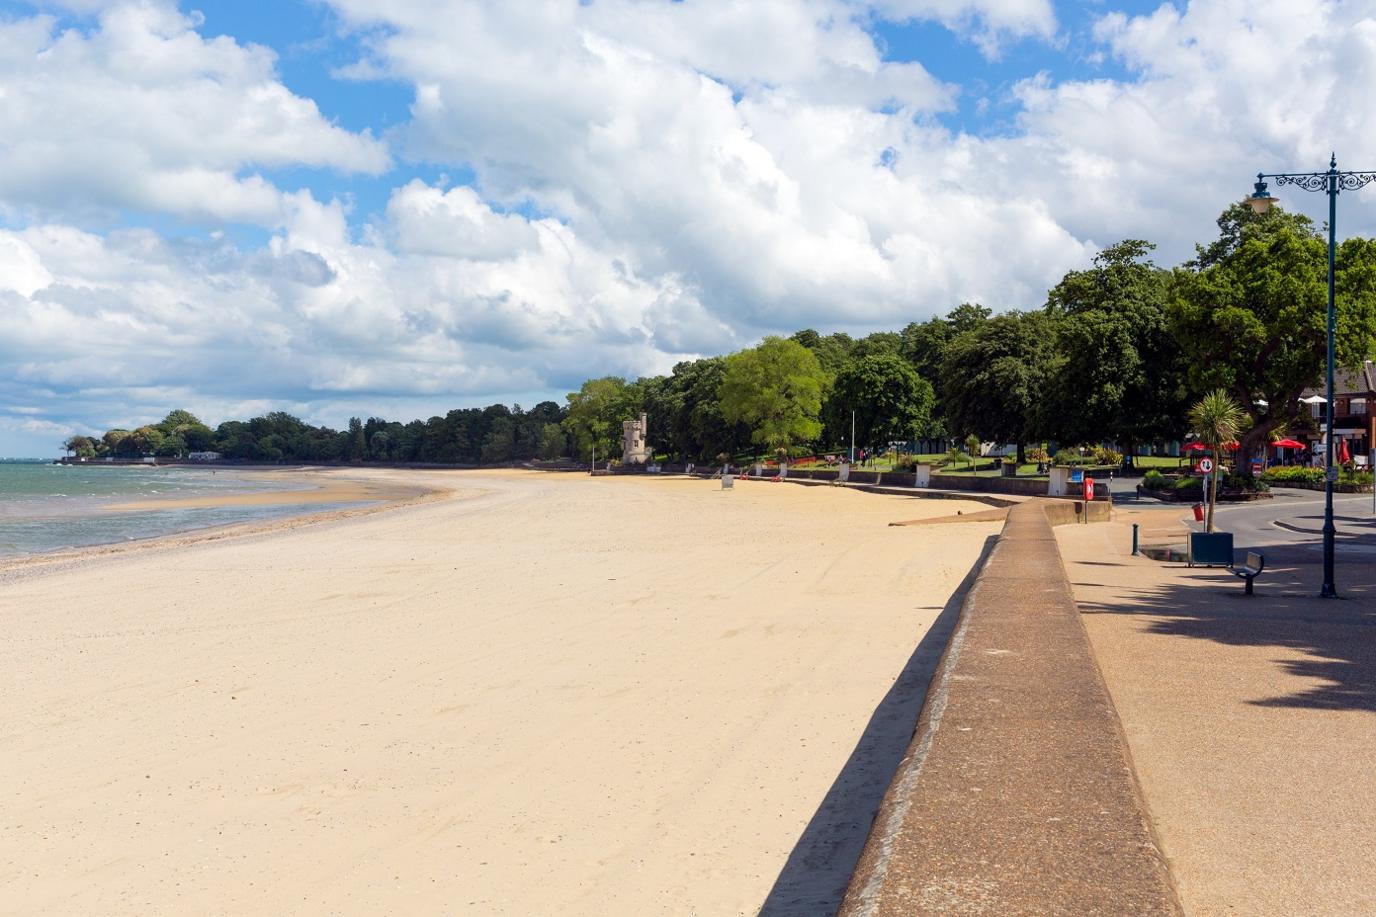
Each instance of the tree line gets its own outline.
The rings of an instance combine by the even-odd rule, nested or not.
[[[311,425],[286,412],[274,412],[245,421],[231,420],[211,429],[186,410],[174,410],[161,422],[131,430],[111,429],[99,437],[71,436],[64,447],[76,457],[93,458],[180,457],[195,452],[217,452],[227,459],[260,462],[300,462],[490,464],[567,455],[567,441],[562,425],[567,411],[555,402],[545,400],[529,410],[497,404],[484,408],[457,409],[425,421],[415,420],[405,424],[376,417],[351,419],[345,430]]]
[[[1311,421],[1298,400],[1304,389],[1321,384],[1326,354],[1326,241],[1310,219],[1275,208],[1260,216],[1239,202],[1219,216],[1217,238],[1197,246],[1194,259],[1168,270],[1151,262],[1152,243],[1130,238],[1102,250],[1087,268],[1068,272],[1036,307],[997,314],[967,302],[938,317],[858,338],[806,329],[733,354],[680,362],[669,374],[628,380],[613,375],[587,380],[564,406],[545,401],[529,411],[497,405],[404,423],[353,419],[344,432],[309,425],[285,413],[224,423],[212,431],[184,411],[174,411],[160,424],[67,441],[78,455],[171,455],[204,449],[251,460],[493,463],[534,458],[617,456],[623,421],[647,413],[647,441],[660,453],[702,462],[726,455],[823,450],[850,442],[866,446],[918,439],[982,440],[1017,444],[1021,461],[1025,445],[1049,441],[1067,445],[1113,442],[1129,455],[1138,447],[1187,437],[1189,406],[1207,391],[1224,390],[1244,411],[1238,465],[1245,469],[1275,431],[1302,432]],[[1337,250],[1338,361],[1351,367],[1372,356],[1376,327],[1376,241],[1352,237]]]

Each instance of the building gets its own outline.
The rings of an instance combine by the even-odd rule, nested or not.
[[[646,435],[648,431],[647,413],[641,412],[637,420],[628,420],[623,422],[623,453],[622,460],[624,464],[644,464],[650,459],[650,452],[646,443]]]
[[[1366,360],[1356,371],[1339,368],[1335,371],[1334,412],[1335,451],[1344,440],[1355,464],[1365,465],[1376,438],[1376,424],[1373,420],[1373,406],[1376,402],[1376,365]],[[1321,456],[1325,448],[1327,386],[1304,391],[1301,400],[1305,402],[1315,423],[1316,432],[1310,436],[1314,453]]]
[[[198,451],[188,453],[187,460],[194,462],[212,462],[219,461],[222,457],[222,453],[211,451]]]

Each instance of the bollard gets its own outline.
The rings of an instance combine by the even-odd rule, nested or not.
[[[1132,523],[1132,555],[1136,557],[1139,553],[1138,535],[1139,537],[1139,525],[1136,523]]]

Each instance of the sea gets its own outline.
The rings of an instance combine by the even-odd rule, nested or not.
[[[301,485],[244,471],[168,466],[59,465],[37,460],[0,460],[0,560],[73,548],[118,543],[230,524],[267,520],[341,508],[347,504],[289,503],[262,505],[115,511],[106,507],[136,501],[303,489]]]

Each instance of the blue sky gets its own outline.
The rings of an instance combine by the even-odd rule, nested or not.
[[[50,454],[67,434],[142,424],[183,406],[212,422],[278,408],[333,426],[372,413],[405,420],[467,405],[558,398],[588,375],[661,373],[682,358],[725,352],[804,326],[862,332],[896,328],[974,299],[998,309],[1037,308],[1054,281],[1121,237],[1155,240],[1162,264],[1183,261],[1259,169],[1322,167],[1329,148],[1359,158],[1373,104],[1362,88],[1376,68],[1374,3],[1325,0],[1198,0],[1167,3],[1024,0],[616,0],[449,4],[441,17],[420,0],[286,2],[66,0],[0,4],[0,116],[8,143],[0,149],[0,293],[19,330],[0,346],[0,454]],[[1376,232],[1371,206],[1354,194],[1339,217],[1342,232]],[[1288,200],[1289,206],[1317,214],[1320,200]]]

